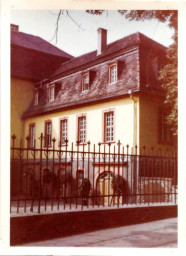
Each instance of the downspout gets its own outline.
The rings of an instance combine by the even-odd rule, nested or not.
[[[132,92],[132,90],[129,90],[128,93],[130,96],[130,98],[133,102],[133,147],[132,154],[134,155],[133,168],[132,170],[133,174],[133,186],[132,190],[134,194],[137,194],[138,189],[137,188],[138,181],[137,183],[138,175],[138,163],[137,150],[136,146],[140,146],[138,145],[137,144],[137,100],[133,97]],[[133,197],[133,200],[131,200],[135,203],[137,202],[137,198]]]
[[[132,92],[133,94],[132,90],[129,90],[128,93],[130,96],[130,97],[133,101],[133,153],[135,153],[135,147],[140,145],[137,145],[137,100],[133,97]]]

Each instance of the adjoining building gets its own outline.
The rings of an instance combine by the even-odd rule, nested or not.
[[[32,35],[24,33],[19,31],[19,26],[11,24],[11,134],[16,134],[18,140],[23,137],[23,122],[22,116],[23,112],[27,109],[30,104],[32,100],[35,86],[35,82],[36,83],[46,78],[50,75],[64,62],[73,57],[37,36]]]

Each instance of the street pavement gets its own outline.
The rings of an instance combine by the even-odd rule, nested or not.
[[[125,226],[120,227],[116,228],[107,229],[91,232],[60,238],[49,240],[31,243],[24,244],[24,246],[41,246],[47,247],[51,246],[60,247],[122,247],[126,247],[130,248],[134,247],[143,248],[151,248],[153,247],[158,248],[162,247],[169,248],[177,248],[177,218],[172,218],[170,219],[160,220],[141,224]]]

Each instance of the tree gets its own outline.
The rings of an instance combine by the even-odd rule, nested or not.
[[[124,10],[118,10],[118,12],[130,21],[142,21],[156,19],[160,22],[168,23],[166,24],[174,30],[173,41],[175,42],[168,47],[167,52],[167,60],[165,66],[160,70],[160,74],[159,79],[161,82],[162,86],[165,90],[166,93],[164,102],[168,110],[167,121],[171,128],[175,136],[177,133],[178,109],[177,102],[177,47],[178,43],[177,38],[177,27],[178,19],[177,10],[130,10],[132,11]],[[86,12],[91,14],[98,15],[102,15],[105,10],[86,10]]]

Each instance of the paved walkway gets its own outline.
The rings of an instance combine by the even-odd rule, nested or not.
[[[177,248],[177,218],[171,218],[173,219],[168,219],[135,225],[126,226],[117,228],[108,229],[97,231],[76,235],[44,241],[26,244],[24,246],[40,246],[73,247],[130,247],[147,248],[158,247]]]

